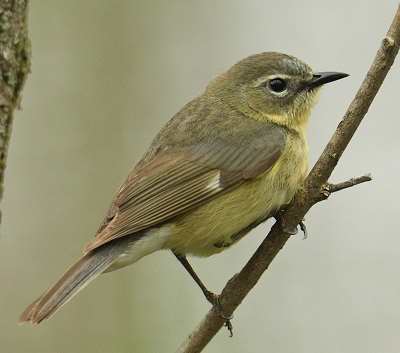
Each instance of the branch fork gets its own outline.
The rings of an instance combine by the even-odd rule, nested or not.
[[[320,194],[318,199],[317,199],[316,203],[320,201],[325,200],[329,198],[331,194],[348,188],[358,185],[362,183],[368,182],[373,180],[371,174],[367,174],[362,176],[352,178],[346,181],[335,184],[329,183],[323,184],[320,190]]]

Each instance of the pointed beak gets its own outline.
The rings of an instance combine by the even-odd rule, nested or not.
[[[345,73],[335,72],[317,72],[319,73],[314,73],[313,76],[312,80],[308,82],[307,87],[308,88],[310,89],[318,87],[327,83],[329,83],[349,76],[349,75]]]

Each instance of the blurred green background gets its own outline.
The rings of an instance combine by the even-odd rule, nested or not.
[[[313,115],[309,131],[312,163],[316,160],[360,83],[393,16],[398,1],[255,1],[132,1],[77,1],[40,0],[31,2],[30,27],[33,49],[33,66],[23,96],[23,110],[17,113],[11,142],[6,180],[0,243],[0,351],[10,353],[85,353],[172,352],[205,314],[209,307],[191,280],[169,252],[160,252],[143,259],[133,266],[99,278],[54,317],[37,327],[16,325],[20,312],[80,254],[83,246],[95,233],[114,192],[162,125],[191,98],[201,93],[208,81],[245,56],[258,52],[274,50],[296,55],[318,70],[349,72],[351,77],[326,88]],[[221,331],[205,351],[210,353],[276,352],[283,353],[338,352],[342,353],[399,352],[400,295],[399,268],[400,251],[398,185],[400,144],[399,133],[400,124],[398,104],[400,64],[399,59],[332,178],[337,181],[368,172],[374,173],[375,181],[341,193],[312,209],[307,218],[310,237],[304,242],[301,235],[292,238],[251,294],[236,312],[234,322],[235,336],[230,340],[226,331]],[[219,291],[228,278],[242,267],[269,229],[269,224],[259,227],[235,247],[216,257],[193,260],[194,266],[211,289]]]

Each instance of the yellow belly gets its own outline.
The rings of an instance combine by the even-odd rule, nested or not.
[[[220,252],[233,242],[231,238],[256,220],[265,217],[289,202],[302,184],[307,172],[307,146],[303,138],[289,136],[283,153],[272,169],[255,179],[247,181],[238,188],[226,193],[190,212],[180,217],[172,224],[170,229],[171,233],[164,247],[176,250],[178,253],[202,256],[208,256]]]

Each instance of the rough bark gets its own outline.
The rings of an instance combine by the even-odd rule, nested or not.
[[[6,166],[8,149],[11,133],[15,109],[20,105],[21,94],[27,75],[30,71],[30,42],[28,36],[27,20],[28,10],[28,0],[0,0],[0,202],[2,198],[4,190],[4,178]]]
[[[229,317],[240,304],[259,279],[289,238],[291,233],[287,230],[294,229],[301,221],[310,208],[318,202],[329,197],[330,193],[343,189],[367,180],[369,176],[358,178],[335,185],[327,184],[328,179],[368,110],[374,98],[382,84],[399,50],[400,40],[400,6],[387,33],[363,82],[331,139],[305,181],[304,188],[298,192],[290,206],[280,215],[279,220],[272,228],[268,235],[241,271],[230,279],[222,291],[220,299],[225,315]],[[200,353],[223,325],[225,321],[214,306],[206,315],[200,323],[181,345],[178,349],[177,353]]]

